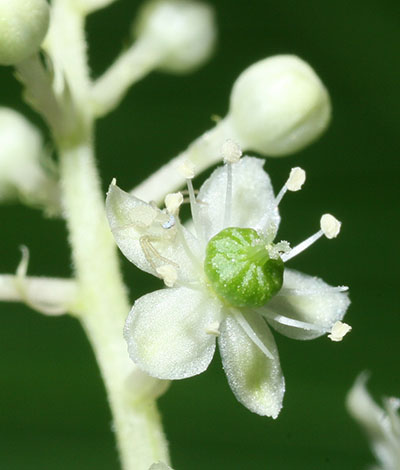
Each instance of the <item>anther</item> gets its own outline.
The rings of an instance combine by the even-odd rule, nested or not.
[[[299,167],[294,167],[296,168],[292,168],[288,179],[286,183],[287,189],[290,191],[296,191],[300,190],[306,179],[306,173],[303,169]]]
[[[212,323],[206,328],[206,333],[210,335],[213,335],[218,337],[220,334],[219,328],[220,324],[218,321],[216,321]]]
[[[306,249],[314,243],[320,238],[324,235],[329,239],[335,238],[339,234],[340,230],[341,224],[336,218],[329,214],[325,214],[321,217],[320,224],[320,230],[296,246],[288,253],[284,253],[280,258],[285,262],[294,257]]]
[[[179,209],[183,202],[183,196],[181,192],[176,192],[178,193],[172,193],[168,194],[165,198],[165,205],[167,210],[169,214],[176,215],[179,211]]]
[[[177,281],[178,275],[177,271],[175,267],[167,264],[168,265],[164,265],[157,268],[156,271],[164,282],[167,287],[173,287]]]
[[[228,138],[224,143],[221,148],[221,153],[224,163],[229,164],[237,163],[240,159],[242,155],[242,150],[238,144],[232,140]]]
[[[293,192],[300,190],[305,181],[306,177],[306,173],[303,169],[299,167],[294,167],[296,168],[292,168],[288,179],[278,194],[275,201],[276,205],[278,206],[283,197],[288,190]]]
[[[351,331],[352,327],[349,325],[340,321],[337,321],[333,326],[331,330],[331,333],[327,337],[333,341],[338,342],[342,341],[343,337],[350,331]]]
[[[194,178],[195,174],[195,168],[194,164],[190,161],[189,160],[185,160],[179,168],[180,173],[183,175],[185,179],[190,180]]]
[[[336,238],[340,231],[341,227],[341,222],[336,219],[335,217],[330,214],[324,214],[321,218],[320,222],[320,226],[323,233],[328,239]]]

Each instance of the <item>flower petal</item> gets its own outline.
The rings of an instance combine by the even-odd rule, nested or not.
[[[327,284],[323,280],[289,269],[284,270],[284,280],[282,290],[263,307],[257,310],[266,318],[271,326],[282,334],[294,339],[305,340],[317,338],[331,331],[333,325],[338,321],[342,320],[350,303],[347,292],[342,288],[333,287]]]
[[[112,232],[118,246],[124,255],[141,270],[158,276],[157,269],[165,265],[176,267],[178,279],[185,281],[198,278],[197,268],[193,260],[198,256],[197,242],[183,226],[177,224],[169,227],[172,219],[170,215],[122,190],[114,184],[110,184],[106,202],[107,215]]]
[[[213,356],[215,348],[215,335],[208,333],[208,327],[218,321],[220,313],[220,304],[208,296],[197,290],[180,287],[159,290],[144,296],[136,301],[127,319],[124,334],[131,359],[150,375],[163,379],[180,379],[199,374],[207,368]]]
[[[228,315],[220,327],[219,346],[223,364],[230,386],[238,401],[252,411],[260,415],[276,418],[280,411],[285,389],[284,378],[281,371],[278,353],[274,339],[266,323],[260,316],[253,313],[247,313],[246,319],[254,333],[272,355],[272,359],[266,356],[239,324],[233,315]]]
[[[231,214],[229,226],[237,227],[252,228],[260,232],[266,231],[271,225],[275,226],[274,232],[275,234],[280,220],[270,179],[267,173],[263,170],[264,160],[250,157],[244,157],[238,163],[232,164],[232,201]],[[227,171],[225,166],[216,169],[201,188],[198,197],[199,203],[199,220],[204,227],[206,241],[224,228],[224,217],[226,205]]]

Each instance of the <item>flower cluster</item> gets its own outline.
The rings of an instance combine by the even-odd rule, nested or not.
[[[341,223],[327,213],[321,219],[321,230],[293,248],[286,241],[274,243],[280,220],[278,205],[286,191],[298,191],[305,180],[305,172],[299,168],[294,168],[280,193],[275,197],[269,177],[263,169],[264,160],[241,156],[240,149],[231,141],[223,146],[225,165],[215,170],[196,196],[192,183],[194,169],[188,164],[182,169],[187,180],[193,222],[183,226],[179,218],[179,207],[185,201],[182,193],[169,194],[165,200],[166,209],[162,210],[123,191],[112,182],[107,197],[107,213],[112,232],[119,247],[126,257],[139,268],[164,280],[167,287],[144,296],[136,301],[126,321],[125,334],[131,359],[150,375],[163,379],[181,379],[201,373],[207,368],[214,354],[217,339],[224,369],[231,388],[238,400],[253,412],[276,418],[281,408],[285,387],[277,348],[269,326],[288,337],[307,340],[329,333],[332,340],[339,341],[350,328],[341,321],[350,302],[345,287],[332,287],[320,279],[286,268],[285,263],[323,235],[333,239],[339,232]]]

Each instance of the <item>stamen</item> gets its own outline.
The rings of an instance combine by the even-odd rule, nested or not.
[[[171,265],[164,265],[156,269],[157,274],[159,274],[162,279],[167,287],[173,287],[177,281],[178,275],[177,271],[175,267]]]
[[[299,167],[294,167],[296,168],[292,168],[288,179],[278,194],[275,201],[277,207],[288,190],[291,191],[296,191],[300,190],[305,181],[306,177],[306,173],[303,169]]]
[[[180,206],[181,206],[184,200],[181,192],[176,192],[178,193],[171,193],[166,195],[165,200],[165,206],[167,210],[170,214],[174,215],[178,214]]]
[[[335,217],[330,214],[324,214],[321,218],[320,223],[321,229],[326,237],[329,239],[336,238],[340,231],[341,227],[341,222],[336,219]]]
[[[193,179],[195,175],[195,168],[194,164],[190,161],[189,160],[185,160],[179,168],[179,170],[186,180],[189,179]]]
[[[217,338],[220,334],[219,328],[220,324],[218,321],[216,321],[212,323],[206,328],[206,333],[212,335],[217,336]]]
[[[329,214],[324,214],[321,218],[320,223],[321,229],[313,235],[305,240],[301,243],[293,248],[290,252],[281,256],[281,259],[285,262],[293,258],[313,244],[316,241],[324,235],[329,239],[335,238],[340,232],[341,224],[336,218]]]
[[[292,168],[289,177],[288,182],[287,180],[286,185],[289,191],[294,191],[292,192],[298,191],[300,190],[306,179],[306,173],[303,169],[299,167],[294,167],[296,168]]]
[[[275,295],[280,296],[302,296],[327,295],[337,293],[347,292],[349,288],[346,286],[339,286],[335,287],[329,287],[314,289],[295,289],[282,287],[280,291]]]
[[[224,142],[221,148],[221,153],[226,167],[227,181],[225,203],[225,210],[223,222],[223,228],[229,227],[231,222],[232,191],[232,164],[237,163],[240,159],[242,155],[242,151],[239,145],[230,139],[229,139]]]
[[[239,310],[231,309],[235,317],[239,324],[251,340],[261,351],[264,354],[270,359],[274,359],[273,355],[263,343],[246,320]]]
[[[232,140],[228,138],[224,143],[221,148],[221,154],[223,158],[224,163],[237,163],[240,159],[242,155],[242,150],[238,144]]]
[[[226,169],[227,181],[225,201],[225,209],[224,214],[223,225],[222,229],[230,226],[231,218],[232,194],[232,164],[230,163],[226,163],[225,167]]]
[[[296,246],[289,252],[282,255],[281,258],[283,262],[286,262],[296,256],[314,243],[321,237],[325,234],[322,232],[324,231],[320,230]]]
[[[179,219],[176,221],[177,225],[177,234],[180,242],[184,250],[188,257],[195,266],[201,271],[203,270],[203,265],[200,258],[193,253],[189,246],[185,236],[183,228],[179,220]]]
[[[139,242],[145,257],[153,269],[157,272],[157,267],[153,260],[153,258],[157,259],[165,264],[175,266],[177,270],[180,266],[176,263],[162,256],[153,245],[150,238],[147,236],[142,236],[139,240]]]
[[[340,321],[337,321],[333,326],[331,330],[331,333],[327,337],[333,341],[338,342],[342,341],[343,337],[350,331],[351,331],[352,327],[349,325]]]
[[[326,333],[327,331],[326,329],[315,325],[311,323],[305,322],[274,313],[272,311],[265,309],[261,310],[263,311],[259,311],[265,318],[271,319],[283,325],[289,326],[310,331],[315,331],[321,333]]]

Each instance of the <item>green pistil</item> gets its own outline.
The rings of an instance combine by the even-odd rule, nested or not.
[[[223,230],[211,239],[206,247],[205,272],[215,292],[232,305],[238,307],[258,307],[263,305],[281,289],[283,281],[283,263],[280,258],[274,259],[270,258],[267,247],[256,231],[252,229],[231,227]]]

